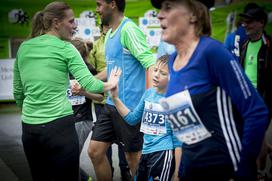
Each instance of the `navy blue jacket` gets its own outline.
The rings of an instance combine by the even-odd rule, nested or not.
[[[259,153],[266,128],[268,124],[268,111],[262,99],[244,73],[242,68],[239,63],[227,49],[220,42],[208,37],[201,37],[199,43],[186,66],[177,71],[173,70],[173,64],[176,56],[176,52],[170,57],[169,66],[170,78],[166,95],[167,97],[182,91],[188,90],[191,96],[194,107],[202,122],[212,136],[200,142],[191,145],[183,144],[182,166],[180,169],[188,170],[194,168],[200,168],[218,165],[232,165],[234,170],[233,174],[238,178],[246,180],[251,180],[256,177],[256,159]]]

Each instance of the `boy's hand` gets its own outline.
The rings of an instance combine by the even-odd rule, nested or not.
[[[110,90],[110,94],[112,99],[114,99],[118,98],[118,84],[116,87]]]
[[[115,66],[111,71],[108,81],[111,85],[110,89],[111,89],[115,88],[118,84],[119,79],[122,72],[122,71],[119,67]]]

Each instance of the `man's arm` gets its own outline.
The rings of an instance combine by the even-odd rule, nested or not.
[[[147,88],[149,88],[153,87],[152,82],[153,73],[154,69],[154,65],[151,65],[147,70]]]
[[[126,23],[121,31],[121,43],[124,47],[128,49],[131,54],[141,63],[143,67],[147,69],[151,66],[155,64],[156,60],[154,55],[152,53],[151,49],[149,48],[147,43],[145,34],[142,31],[136,24],[132,22],[127,22],[129,23]]]

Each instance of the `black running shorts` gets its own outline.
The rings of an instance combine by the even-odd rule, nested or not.
[[[114,142],[118,144],[120,144],[124,146],[124,151],[127,152],[135,152],[140,151],[142,150],[143,140],[143,134],[139,131],[140,127],[140,123],[134,126],[131,126],[125,122],[114,106],[106,104],[102,109],[94,126],[92,135],[91,140],[99,141],[104,142]]]

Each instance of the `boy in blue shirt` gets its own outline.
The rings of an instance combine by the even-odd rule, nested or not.
[[[129,110],[118,97],[118,88],[111,91],[111,97],[119,113],[129,125],[135,125],[141,121],[141,126],[140,131],[144,133],[144,140],[142,154],[136,174],[136,180],[155,180],[153,179],[164,181],[168,180],[170,181],[175,170],[175,163],[174,148],[176,153],[177,165],[179,163],[181,152],[181,144],[173,134],[170,123],[166,121],[165,116],[162,111],[162,107],[159,103],[159,100],[164,97],[168,81],[168,55],[164,55],[158,59],[153,72],[153,88],[146,90],[139,103],[134,110]],[[176,167],[178,171],[178,166],[176,166]]]

